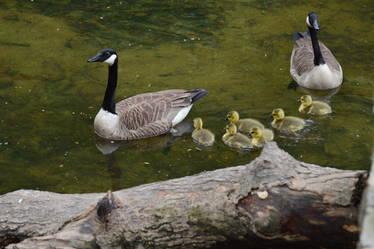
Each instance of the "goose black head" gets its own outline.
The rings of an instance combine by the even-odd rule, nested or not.
[[[117,55],[115,51],[112,49],[108,48],[102,50],[94,57],[88,60],[88,62],[101,62],[109,64],[111,67],[117,60]]]
[[[306,22],[308,27],[314,29],[318,31],[319,30],[318,19],[318,15],[316,13],[312,12],[311,13],[310,12],[306,18]]]

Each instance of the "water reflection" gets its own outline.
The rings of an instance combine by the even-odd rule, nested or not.
[[[327,90],[316,90],[305,88],[300,86],[297,88],[297,92],[300,92],[300,96],[303,95],[308,95],[312,96],[312,99],[315,100],[323,100],[327,102],[330,102],[331,98],[338,93],[341,87],[341,86],[338,87],[333,89]]]
[[[293,80],[289,83],[288,88],[289,90],[293,89],[295,92],[300,93],[300,97],[302,95],[308,95],[312,96],[312,99],[317,100],[325,100],[326,102],[330,102],[330,99],[340,91],[341,86],[338,87],[333,89],[325,90],[316,90],[310,89],[300,86]]]
[[[121,177],[122,173],[121,169],[118,164],[115,154],[109,153],[110,154],[106,154],[106,158],[107,168],[111,182],[111,190],[116,190],[120,189],[123,185],[121,182]]]
[[[373,137],[374,118],[372,114],[373,66],[372,56],[374,35],[370,22],[374,9],[363,0],[342,3],[338,0],[324,1],[311,0],[306,3],[295,0],[285,1],[170,1],[143,0],[127,2],[99,1],[6,1],[0,5],[0,28],[4,34],[0,40],[0,117],[0,165],[4,165],[0,177],[0,193],[23,188],[30,188],[69,193],[105,191],[112,186],[126,187],[184,176],[210,170],[247,163],[258,155],[258,151],[242,152],[228,148],[221,142],[222,130],[226,123],[223,119],[228,111],[237,110],[244,117],[254,117],[270,128],[272,109],[282,107],[288,115],[310,119],[309,125],[297,136],[275,132],[275,140],[279,146],[297,158],[307,162],[346,169],[367,169],[370,165]],[[192,141],[189,133],[192,126],[187,124],[187,133],[179,132],[141,141],[123,142],[98,141],[93,131],[93,119],[101,103],[107,80],[107,69],[103,67],[89,67],[85,61],[86,57],[105,47],[114,47],[121,56],[117,94],[117,101],[140,93],[176,88],[190,89],[200,86],[208,90],[210,94],[195,106],[187,118],[201,117],[216,136],[217,142],[210,148],[197,147]],[[289,60],[293,45],[292,34],[297,30],[305,30],[305,15],[311,10],[319,12],[324,31],[320,36],[341,63],[346,77],[350,79],[341,88],[328,92],[306,92],[301,88],[287,91],[286,86],[290,81]],[[331,102],[334,113],[325,117],[310,117],[299,114],[297,99],[307,93],[316,98]],[[72,177],[79,179],[79,183],[70,181]],[[115,179],[122,173],[121,180]]]
[[[161,150],[163,155],[167,156],[167,155],[171,150],[171,148],[183,135],[190,136],[189,134],[193,131],[193,123],[188,120],[184,120],[179,124],[175,126],[171,133],[156,137],[146,139],[130,141],[119,141],[109,140],[96,136],[96,148],[105,156],[106,160],[106,164],[108,175],[111,180],[111,190],[116,190],[121,189],[121,186],[127,184],[121,181],[125,181],[126,177],[122,176],[123,172],[122,168],[116,158],[117,156],[115,152],[119,149],[123,150],[127,152],[142,152],[150,151]],[[150,164],[147,162],[143,162],[147,165]]]

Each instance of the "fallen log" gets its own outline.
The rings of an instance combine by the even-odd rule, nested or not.
[[[149,184],[105,194],[63,194],[26,190],[11,192],[0,197],[0,243],[7,248],[17,249],[50,248],[204,248],[215,246],[225,249],[225,245],[236,244],[244,245],[248,248],[279,248],[287,246],[293,248],[353,248],[358,238],[357,219],[357,208],[367,176],[367,171],[353,171],[322,167],[298,161],[271,142],[265,146],[260,156],[247,165],[216,170],[182,178]]]

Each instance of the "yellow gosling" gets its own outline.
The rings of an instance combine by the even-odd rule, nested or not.
[[[272,127],[286,132],[294,132],[303,129],[305,125],[305,121],[303,119],[296,117],[289,116],[285,116],[283,109],[279,108],[272,110],[272,115],[274,119],[272,122]]]
[[[313,101],[311,96],[309,95],[305,95],[301,97],[300,96],[299,102],[300,100],[301,104],[298,110],[299,110],[299,112],[308,114],[317,115],[325,115],[331,113],[332,111],[331,107],[326,103],[321,101]]]
[[[215,140],[215,136],[210,130],[202,128],[203,126],[203,122],[201,118],[195,118],[193,121],[195,130],[192,133],[192,135],[193,141],[204,146],[212,146]]]
[[[236,125],[239,132],[245,133],[249,133],[250,129],[254,127],[258,127],[259,128],[264,129],[264,126],[258,121],[254,119],[248,118],[244,119],[240,119],[239,114],[237,111],[230,111],[226,116],[227,118],[230,122],[231,123]]]
[[[232,124],[228,124],[226,127],[226,133],[223,135],[222,140],[224,143],[230,147],[234,148],[243,149],[249,149],[253,147],[251,143],[251,139],[248,137],[242,134],[237,132],[237,128],[236,125]]]
[[[250,129],[250,133],[252,137],[251,143],[255,146],[258,147],[262,147],[266,142],[271,141],[273,140],[274,136],[273,131],[269,129],[266,129],[262,130],[256,127]]]

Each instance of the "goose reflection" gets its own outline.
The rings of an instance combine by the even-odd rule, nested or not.
[[[313,99],[320,100],[324,100],[328,102],[330,102],[330,99],[340,91],[341,86],[338,87],[333,89],[325,90],[316,90],[310,89],[297,85],[298,84],[294,81],[293,81],[288,85],[288,89],[294,89],[295,91],[300,93],[300,95],[310,95]]]
[[[297,92],[299,92],[303,94],[304,95],[310,95],[313,99],[320,100],[324,100],[330,102],[331,97],[332,97],[338,93],[340,89],[340,87],[328,90],[315,90],[309,89],[302,87],[298,87]]]
[[[113,191],[121,188],[121,181],[122,173],[121,168],[117,163],[115,151],[120,148],[130,151],[148,151],[162,149],[164,154],[167,154],[170,150],[173,144],[185,134],[193,133],[192,132],[194,128],[192,121],[185,120],[177,125],[172,129],[171,133],[160,136],[145,139],[128,141],[120,141],[108,140],[97,136],[96,146],[99,151],[105,155],[106,159],[107,169],[109,173],[111,180],[111,188]]]

